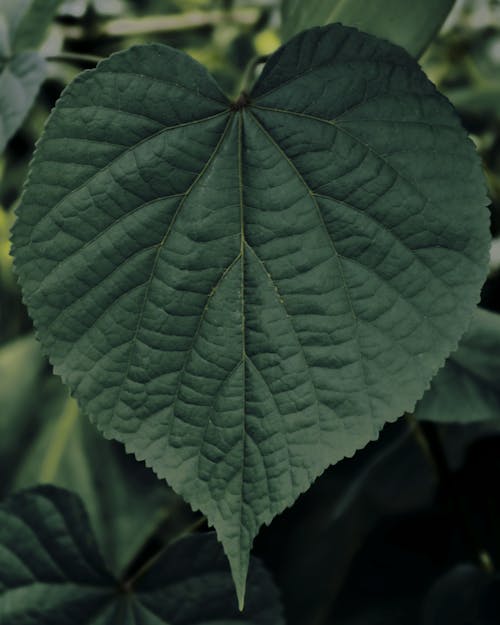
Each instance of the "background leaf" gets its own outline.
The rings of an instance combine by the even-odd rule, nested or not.
[[[450,357],[432,381],[430,389],[418,403],[415,409],[415,415],[420,419],[441,422],[457,422],[464,423],[487,420],[498,420],[500,413],[500,315],[482,309],[478,309],[467,332],[463,337],[457,350]]]
[[[2,3],[0,12],[5,18],[10,32],[15,33],[24,17],[29,10],[31,3],[32,5],[33,0],[3,0]]]
[[[14,30],[13,43],[13,47],[14,51],[37,50],[44,41],[48,30],[54,19],[63,0],[31,0],[28,5],[25,5],[25,9]],[[19,0],[15,0],[17,4],[22,4]]]
[[[0,614],[2,625],[40,625],[44,623],[55,625],[114,625],[121,623],[148,625],[185,625],[252,623],[256,625],[279,625],[283,623],[277,593],[268,574],[253,560],[249,577],[247,611],[239,614],[233,592],[231,577],[223,554],[213,535],[205,534],[179,540],[152,562],[149,569],[133,579],[117,582],[109,573],[99,554],[80,500],[70,492],[52,487],[40,487],[13,495],[0,507]]]
[[[462,564],[457,566],[437,581],[427,596],[424,606],[422,625],[440,625],[444,623],[452,623],[456,625],[496,625],[500,618],[500,575],[488,573],[473,564]]]
[[[4,482],[15,456],[19,455],[19,442],[24,443],[27,431],[31,428],[30,420],[32,416],[31,410],[38,400],[38,393],[41,385],[40,374],[44,364],[39,345],[34,336],[29,335],[9,342],[0,348],[0,396],[1,400],[0,417],[0,474]]]
[[[52,400],[45,399],[45,411],[38,415],[41,429],[33,442],[25,452],[12,486],[12,490],[23,489],[41,483],[48,483],[72,490],[81,497],[89,514],[101,551],[113,573],[121,574],[160,525],[172,515],[176,515],[178,524],[189,525],[190,516],[169,488],[142,465],[126,454],[121,445],[103,439],[84,416],[79,415],[76,402],[68,397],[66,389],[54,378],[51,385]]]
[[[331,610],[334,616],[336,600],[347,582],[352,562],[375,527],[384,519],[419,510],[433,501],[437,486],[435,476],[404,419],[385,427],[377,441],[371,443],[352,458],[346,459],[327,470],[299,500],[292,509],[287,511],[268,528],[264,529],[256,542],[255,551],[267,561],[281,590],[286,610],[287,625],[302,625],[306,623],[336,625],[335,617],[328,618]]]
[[[23,122],[34,101],[39,89],[45,78],[46,66],[45,61],[35,52],[24,52],[14,55],[10,60],[0,59],[0,153],[4,150],[7,143]]]
[[[428,592],[438,579],[463,562],[489,561],[496,565],[500,547],[497,530],[500,511],[486,475],[497,475],[499,468],[499,427],[492,422],[463,425],[430,425],[437,430],[442,441],[444,462],[449,466],[454,486],[443,482],[428,452],[424,452],[421,436],[416,436],[415,423],[403,419],[384,427],[379,438],[355,455],[328,469],[298,501],[269,527],[262,530],[255,543],[255,551],[271,571],[281,591],[288,625],[312,624],[317,625],[422,625],[423,608]],[[462,500],[457,503],[453,490]]]
[[[7,143],[21,125],[30,109],[46,76],[46,64],[44,59],[34,51],[40,47],[54,18],[62,0],[2,0],[0,11],[0,154],[4,149]]]
[[[413,56],[419,57],[435,36],[453,6],[455,0],[420,0],[416,2],[411,0],[333,0],[283,0],[282,9],[282,35],[285,41],[302,30],[335,22],[339,22],[347,26],[352,26],[402,46]]]
[[[230,105],[204,69],[182,53],[162,46],[137,47],[112,57],[78,78],[59,101],[38,148],[14,231],[16,263],[27,303],[56,370],[106,436],[117,438],[213,523],[229,557],[241,601],[250,547],[260,527],[292,503],[328,465],[348,456],[377,436],[382,425],[412,408],[465,329],[477,302],[487,266],[488,229],[484,184],[479,162],[453,110],[403,49],[340,25],[306,32],[278,51],[268,62],[249,100]]]

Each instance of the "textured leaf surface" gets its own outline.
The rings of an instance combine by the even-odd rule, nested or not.
[[[229,568],[214,535],[208,534],[193,536],[180,540],[168,548],[133,586],[120,585],[109,573],[99,554],[80,500],[70,492],[50,487],[40,487],[14,495],[0,507],[0,622],[4,625],[206,625],[233,625],[237,623],[259,625],[279,625],[283,623],[277,593],[267,573],[258,563],[253,561],[250,569],[247,608],[244,614],[238,612]]]
[[[488,227],[484,184],[478,160],[453,110],[404,50],[354,30],[336,25],[307,32],[283,47],[269,61],[246,106],[231,106],[204,69],[184,54],[162,46],[136,47],[113,56],[77,78],[60,100],[39,145],[14,232],[16,264],[25,297],[44,346],[63,379],[106,436],[121,440],[214,524],[230,560],[241,600],[250,546],[259,528],[293,502],[325,468],[376,438],[383,424],[412,408],[465,329],[477,301],[487,265]]]
[[[465,423],[478,421],[498,419],[500,415],[500,315],[482,309],[478,309],[467,332],[463,337],[457,350],[450,357],[443,368],[432,381],[431,388],[417,404],[415,414],[419,419],[441,422],[460,422]]]
[[[411,0],[361,0],[282,0],[282,35],[285,40],[305,29],[339,21],[347,26],[352,26],[402,46],[415,57],[419,57],[435,36],[453,6],[455,0],[420,0],[416,2]]]

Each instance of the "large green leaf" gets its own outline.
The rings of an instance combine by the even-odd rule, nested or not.
[[[258,529],[293,502],[327,466],[351,454],[377,436],[383,424],[412,409],[468,325],[486,272],[489,240],[484,181],[476,154],[450,105],[402,49],[355,30],[336,25],[312,30],[294,39],[271,58],[252,94],[231,105],[204,69],[184,54],[160,45],[140,46],[115,55],[77,78],[57,104],[37,151],[14,231],[16,264],[25,299],[56,370],[105,435],[122,441],[214,524],[230,560],[241,600],[250,548]]]
[[[269,576],[258,562],[252,561],[249,578],[247,608],[244,614],[239,613],[234,595],[230,573],[221,549],[212,534],[195,535],[177,541],[151,563],[150,567],[141,575],[119,582],[109,573],[99,553],[80,499],[69,492],[51,487],[40,487],[13,496],[0,506],[0,622],[4,625],[208,625],[250,624],[255,625],[282,625],[281,609],[276,591]]]
[[[416,57],[420,56],[436,34],[453,6],[455,0],[294,0],[282,0],[282,35],[285,40],[305,29],[330,23],[339,22],[349,26],[353,26],[402,46],[411,54]]]
[[[463,337],[457,350],[450,357],[443,368],[432,381],[431,388],[417,404],[415,412],[419,419],[446,422],[469,422],[499,419],[500,415],[500,315],[482,309],[478,309],[467,332]]]

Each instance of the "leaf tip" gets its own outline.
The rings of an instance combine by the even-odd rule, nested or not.
[[[240,612],[244,611],[245,600],[246,588],[246,583],[241,584],[243,585],[239,584],[237,585],[236,589],[238,601],[238,607]]]

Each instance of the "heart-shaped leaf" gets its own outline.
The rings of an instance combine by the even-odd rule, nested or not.
[[[204,69],[185,54],[160,45],[140,46],[115,55],[77,78],[58,103],[38,147],[14,232],[16,265],[29,309],[55,368],[104,434],[120,440],[206,516],[223,542],[242,602],[249,550],[260,527],[293,502],[327,466],[351,454],[376,437],[383,424],[412,409],[464,331],[477,302],[487,266],[489,237],[484,183],[478,159],[450,104],[402,49],[350,28],[334,25],[300,34],[271,58],[252,92],[231,105]]]
[[[46,486],[16,494],[0,506],[0,622],[4,625],[198,625],[283,625],[280,602],[275,588],[268,574],[257,561],[252,561],[249,576],[247,608],[242,615],[238,610],[228,566],[222,551],[213,534],[194,535],[175,542],[131,580],[116,581],[110,574],[100,556],[83,507],[79,499],[68,491]]]

